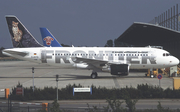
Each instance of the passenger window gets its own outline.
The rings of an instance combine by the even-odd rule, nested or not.
[[[163,53],[163,56],[165,56],[165,53]]]

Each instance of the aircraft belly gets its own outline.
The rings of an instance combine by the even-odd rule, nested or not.
[[[161,68],[159,65],[155,65],[143,64],[132,64],[130,67],[130,69],[145,69],[158,68],[160,67]]]

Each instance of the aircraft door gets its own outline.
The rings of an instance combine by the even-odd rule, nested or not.
[[[113,54],[114,60],[116,62],[118,62],[119,61],[118,56],[118,54]]]
[[[151,64],[155,64],[156,63],[156,59],[157,55],[155,50],[152,50],[150,53],[151,56],[150,57]]]
[[[150,59],[151,61],[155,61],[157,56],[156,53],[156,51],[154,50],[150,52]]]
[[[108,60],[108,54],[106,52],[104,55],[104,59],[107,60]]]
[[[45,49],[41,49],[41,62],[43,63],[47,63],[46,56],[46,50]]]

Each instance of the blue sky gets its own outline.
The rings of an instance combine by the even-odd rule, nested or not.
[[[4,47],[7,48],[12,47],[10,37],[5,19],[5,15],[16,15],[19,19],[39,42],[42,43],[39,27],[44,27],[48,28],[51,32],[57,39],[60,43],[77,46],[104,46],[109,39],[113,40],[118,37],[131,25],[135,22],[147,22],[151,21],[155,17],[161,14],[175,5],[180,3],[180,0],[0,0],[0,47]]]

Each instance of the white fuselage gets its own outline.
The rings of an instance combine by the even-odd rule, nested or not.
[[[35,48],[17,48],[7,49],[3,50],[3,54],[21,59],[35,62],[40,63],[44,63],[55,66],[66,67],[70,67],[70,68],[74,67],[91,69],[94,67],[101,69],[102,69],[110,67],[107,65],[112,64],[128,64],[131,70],[132,69],[145,69],[162,68],[166,68],[168,67],[177,65],[180,61],[175,57],[170,55],[167,51],[160,49],[153,48],[147,47],[94,47],[37,47]],[[102,61],[106,64],[102,65],[104,66],[100,65]],[[22,52],[27,54],[22,56]],[[83,60],[85,59],[86,61]]]

